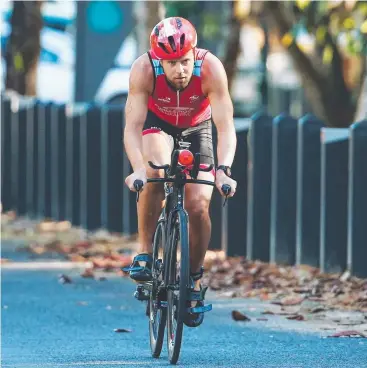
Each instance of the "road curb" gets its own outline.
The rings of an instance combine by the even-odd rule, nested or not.
[[[54,261],[39,261],[35,262],[13,262],[5,263],[1,264],[1,269],[18,270],[45,270],[50,269],[48,270],[63,269],[80,269],[89,268],[93,266],[92,262],[76,262]]]

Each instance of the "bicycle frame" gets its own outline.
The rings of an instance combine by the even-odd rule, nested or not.
[[[200,153],[195,154],[194,165],[186,166],[178,165],[179,149],[175,149],[172,155],[170,165],[157,166],[149,161],[149,165],[154,169],[164,169],[164,178],[148,178],[147,183],[163,183],[166,201],[159,218],[157,227],[162,226],[161,231],[165,232],[163,247],[163,268],[162,263],[157,266],[158,259],[153,260],[153,266],[158,268],[159,275],[163,272],[161,281],[156,285],[157,278],[137,287],[137,299],[144,293],[144,289],[149,290],[149,308],[156,310],[168,308],[163,314],[165,318],[170,316],[171,320],[167,320],[170,339],[168,341],[170,363],[176,364],[180,352],[184,319],[183,313],[186,313],[187,294],[189,285],[189,262],[188,215],[185,209],[185,185],[191,183],[215,186],[214,181],[197,179],[199,171],[210,172],[213,168],[213,164],[206,168],[200,168]],[[163,335],[161,329],[166,327],[161,321],[157,322],[154,318],[150,323],[150,338],[153,357],[159,357],[162,347]],[[172,273],[171,273],[173,249],[177,249],[177,244],[171,242],[177,241],[177,230],[181,241],[182,252],[179,283],[172,284]],[[133,185],[137,192],[137,202],[139,199],[139,192],[143,185],[142,180],[136,180]],[[230,185],[223,185],[221,189],[227,198],[231,190]],[[172,334],[173,323],[171,318],[177,318],[181,322],[176,326],[177,330]],[[180,317],[172,317],[175,310],[173,307],[174,303],[178,303],[175,308],[178,308]],[[180,293],[179,299],[173,294],[176,290]],[[156,245],[154,236],[153,243],[153,248],[159,250]],[[159,299],[162,291],[165,299]],[[176,218],[180,228],[176,228]],[[158,306],[154,304],[157,297]],[[152,300],[153,289],[155,295]],[[145,297],[139,300],[147,300]],[[171,248],[170,244],[175,244]],[[188,173],[191,178],[187,177]]]

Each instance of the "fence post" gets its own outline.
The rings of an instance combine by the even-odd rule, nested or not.
[[[2,210],[5,212],[12,209],[11,192],[12,167],[12,161],[11,134],[11,122],[12,118],[11,105],[11,100],[6,96],[1,95],[1,100],[1,198]]]
[[[270,261],[275,263],[288,264],[294,264],[295,260],[295,241],[296,219],[296,186],[297,152],[297,120],[285,114],[281,114],[273,119],[272,162],[271,206],[271,217],[270,250]]]
[[[249,130],[251,121],[248,119],[235,119],[237,142],[236,152],[232,167],[233,178],[237,181],[237,188],[235,196],[227,202],[228,229],[226,254],[229,256],[246,256],[247,221],[247,176],[248,154],[248,147],[247,143]]]
[[[60,220],[59,197],[59,187],[60,183],[59,170],[59,158],[60,154],[59,149],[59,124],[60,126],[59,120],[58,105],[53,104],[51,110],[51,118],[48,124],[50,127],[50,149],[51,153],[50,158],[51,163],[50,174],[51,175],[50,180],[51,217],[55,220]]]
[[[209,215],[211,219],[212,228],[210,240],[209,245],[209,250],[226,250],[227,245],[228,241],[227,234],[224,234],[223,231],[226,227],[228,223],[223,223],[223,201],[221,196],[216,188],[214,188],[212,198],[210,204],[209,211]],[[213,123],[212,129],[213,147],[213,151],[216,164],[217,162],[217,149],[216,151],[217,143],[217,131]]]
[[[67,169],[66,190],[66,218],[75,226],[86,225],[85,211],[86,195],[85,185],[86,179],[86,159],[85,155],[86,145],[86,137],[85,133],[86,125],[86,114],[87,104],[74,104],[66,106],[67,121],[66,134],[67,138],[66,165]]]
[[[53,183],[53,196],[55,205],[54,210],[53,217],[61,221],[66,220],[66,194],[67,172],[66,160],[67,154],[67,137],[66,133],[68,124],[66,114],[66,105],[55,105],[55,115],[57,115],[56,122],[57,120],[57,126],[54,126],[53,135],[53,141],[57,141],[57,152],[56,156],[57,164],[57,175],[53,176],[54,181],[56,176],[58,182],[55,189]]]
[[[28,119],[31,111],[30,106],[33,105],[33,98],[19,98],[21,97],[16,95],[11,97],[11,125],[10,129],[11,135],[10,139],[11,145],[11,189],[11,200],[10,204],[12,208],[16,210],[17,214],[21,215],[25,215],[27,211],[27,141]]]
[[[349,165],[348,219],[348,242],[347,261],[348,269],[355,275],[363,278],[367,278],[367,120],[353,124],[350,128]]]
[[[86,172],[85,175],[85,196],[86,202],[84,210],[86,215],[84,215],[85,227],[89,230],[95,230],[101,228],[101,196],[99,195],[101,191],[101,138],[101,133],[102,111],[100,107],[94,105],[89,107],[85,113],[86,116],[84,121],[85,127],[85,157]]]
[[[348,147],[349,129],[337,128],[322,128],[321,133],[321,219],[320,260],[320,269],[324,272],[341,272],[346,269],[347,261],[347,205],[348,183]]]
[[[26,151],[27,152],[26,163],[26,176],[27,180],[26,191],[26,206],[27,212],[29,216],[34,216],[36,212],[35,209],[34,193],[35,189],[35,177],[38,175],[35,169],[36,163],[36,159],[35,155],[37,147],[36,144],[35,124],[37,108],[36,100],[32,105],[28,112],[27,121]]]
[[[310,114],[308,114],[298,120],[298,138],[297,161],[297,202],[296,206],[297,210],[296,221],[296,265],[307,264],[315,267],[319,267],[320,244],[320,212],[321,152],[320,131],[324,126],[323,122]]]
[[[52,144],[52,127],[55,122],[54,105],[51,103],[47,103],[45,106],[45,124],[44,126],[45,130],[44,134],[45,144],[45,164],[44,171],[45,179],[44,186],[45,189],[43,194],[44,198],[44,217],[48,218],[52,218],[52,207],[53,203],[52,196],[53,189],[52,188],[52,168],[55,163],[53,160],[54,159],[53,152],[55,152],[55,148]]]
[[[37,176],[37,187],[36,185],[37,193],[37,218],[44,218],[45,214],[45,182],[46,146],[45,131],[46,127],[45,114],[45,104],[40,102],[38,105],[38,114],[37,135],[37,139],[38,143],[37,148],[37,165],[38,169]]]
[[[108,127],[107,135],[108,139],[108,145],[107,158],[108,166],[107,170],[108,174],[107,187],[108,230],[115,232],[124,232],[124,223],[123,208],[124,204],[123,191],[125,190],[123,182],[123,148],[122,144],[123,134],[122,128],[123,122],[123,110],[121,107],[113,106],[109,106],[107,111]]]
[[[18,211],[19,199],[19,162],[19,117],[20,101],[18,96],[14,96],[11,100],[11,112],[12,110],[11,118],[11,128],[10,126],[11,134],[11,164],[12,168],[11,173],[11,204],[12,208]]]
[[[272,117],[262,113],[258,113],[253,116],[250,127],[249,136],[249,153],[248,176],[248,188],[247,235],[247,259],[257,259],[265,262],[269,261],[270,249],[269,245],[270,239],[270,213],[271,191],[271,158],[272,136]]]
[[[108,124],[109,124],[108,117],[108,105],[102,105],[101,109],[101,139],[100,143],[101,147],[101,190],[100,194],[101,210],[101,227],[108,230],[108,185],[109,181],[108,172],[108,149],[109,145],[108,136],[109,129]]]

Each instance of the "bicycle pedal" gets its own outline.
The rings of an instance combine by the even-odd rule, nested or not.
[[[208,304],[208,305],[196,307],[192,307],[187,309],[187,312],[192,313],[202,313],[207,312],[212,310],[212,304]]]
[[[134,296],[137,300],[142,301],[144,301],[149,300],[150,296],[149,295],[149,291],[146,290],[142,285],[138,285],[136,291],[134,292]]]

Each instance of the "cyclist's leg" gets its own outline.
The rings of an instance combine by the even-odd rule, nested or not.
[[[195,184],[187,184],[185,191],[185,208],[188,212],[189,216],[190,236],[190,268],[193,273],[199,272],[203,264],[204,258],[209,244],[211,232],[211,222],[209,214],[209,207],[213,191],[213,187],[205,185]],[[191,142],[190,150],[194,153],[201,152],[201,164],[209,165],[214,164],[214,160],[212,138],[211,122],[204,122],[197,127],[190,129],[183,134],[185,141]],[[198,179],[214,181],[214,170],[211,172],[199,172]],[[197,281],[198,286],[201,281]]]
[[[204,301],[206,289],[201,287],[202,267],[207,249],[209,244],[211,232],[211,222],[209,214],[209,206],[213,191],[213,187],[205,185],[195,184],[188,184],[186,187],[185,208],[188,212],[189,216],[190,268],[191,276],[193,283],[193,292],[190,293],[191,306],[202,311],[188,313],[184,322],[188,327],[197,327],[203,322],[204,316]],[[211,122],[204,122],[198,126],[187,130],[183,135],[185,140],[191,142],[190,150],[194,153],[200,152],[201,156],[201,163],[208,166],[214,164],[214,160],[212,138],[212,129]],[[215,170],[210,172],[199,172],[198,179],[210,181],[214,181]]]
[[[163,184],[157,183],[150,183],[144,187],[139,199],[138,206],[138,226],[140,249],[141,252],[152,253],[152,239],[161,210],[164,198]],[[170,157],[172,150],[172,139],[162,130],[156,116],[152,114],[148,114],[147,121],[144,127],[143,134],[143,154],[146,166],[147,174],[148,178],[164,177],[164,170],[154,170],[149,166],[148,161],[152,161],[156,165],[170,164]]]
[[[150,183],[145,185],[140,195],[137,206],[139,247],[138,253],[134,258],[132,265],[129,269],[131,278],[139,282],[149,281],[151,277],[152,255],[152,242],[154,233],[161,210],[164,198],[163,184],[157,183]],[[160,127],[160,120],[152,113],[148,111],[147,119],[144,126],[142,139],[143,147],[143,155],[146,167],[148,178],[155,178],[164,176],[163,170],[154,170],[149,166],[148,161],[151,161],[157,165],[169,164],[172,147],[172,138],[167,135]]]
[[[189,217],[190,255],[190,268],[193,273],[199,272],[203,264],[204,258],[209,244],[211,233],[211,221],[209,215],[209,207],[213,191],[213,187],[205,185],[193,184],[189,184],[186,186],[185,199],[185,209],[187,210]],[[214,180],[213,173],[199,172],[198,179],[212,181]]]

